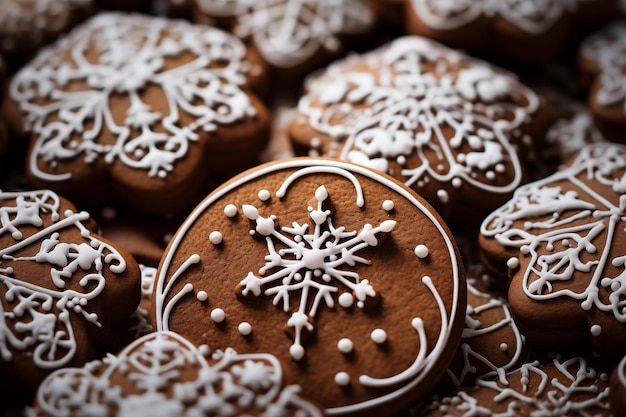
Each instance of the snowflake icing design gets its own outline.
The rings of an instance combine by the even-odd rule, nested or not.
[[[369,264],[368,260],[356,254],[363,248],[379,246],[379,233],[390,233],[397,223],[393,220],[386,220],[376,227],[366,223],[361,231],[346,231],[345,227],[334,227],[331,209],[327,209],[328,192],[324,186],[320,186],[315,193],[317,207],[309,207],[309,215],[312,221],[313,232],[309,232],[309,224],[301,225],[295,222],[289,227],[281,227],[280,232],[275,225],[276,216],[263,217],[255,206],[243,205],[244,215],[255,224],[251,234],[265,238],[269,253],[265,258],[266,262],[257,274],[250,272],[239,284],[238,291],[243,297],[264,295],[273,296],[274,305],[281,305],[285,313],[290,311],[291,293],[300,291],[298,311],[293,312],[286,325],[294,331],[294,342],[290,349],[290,353],[294,359],[299,360],[305,355],[302,340],[303,332],[312,332],[314,327],[312,323],[318,309],[322,305],[332,308],[335,303],[333,296],[340,289],[331,282],[336,281],[352,291],[358,307],[362,308],[371,300],[376,300],[377,293],[367,279],[361,279],[358,273],[352,270],[341,268],[352,267],[358,264]],[[276,249],[277,243],[286,247],[282,249]]]
[[[43,161],[54,170],[62,162],[82,156],[87,164],[101,159],[110,164],[118,161],[135,170],[144,171],[151,177],[166,177],[187,154],[190,143],[200,140],[199,130],[216,131],[220,125],[227,125],[254,116],[256,111],[244,89],[245,73],[250,67],[245,60],[245,46],[235,37],[216,29],[153,17],[104,13],[93,18],[50,47],[42,50],[30,64],[16,74],[10,85],[10,97],[25,114],[25,128],[36,137],[29,168],[37,178],[49,181],[61,181],[72,177],[70,172],[53,173],[39,168],[38,161]],[[145,102],[142,93],[149,86],[158,88],[164,96],[166,111],[158,111]],[[129,104],[123,120],[116,120],[111,101],[120,97],[128,97]],[[167,66],[184,55],[192,56],[192,61],[171,68]],[[101,134],[106,129],[115,139],[115,143],[102,143]],[[70,86],[84,84],[82,91],[71,91]],[[98,52],[95,62],[89,57],[93,50]],[[186,126],[181,123],[185,118],[191,120]]]
[[[611,312],[619,322],[626,322],[626,254],[614,254],[612,259],[607,255],[615,243],[623,238],[626,219],[626,148],[617,144],[601,143],[583,148],[571,166],[544,179],[524,186],[517,190],[512,200],[486,218],[481,227],[482,236],[496,239],[502,246],[520,249],[520,256],[530,258],[528,266],[523,272],[523,288],[529,298],[539,300],[560,297],[569,297],[581,301],[581,307],[587,311],[594,307],[605,312]],[[578,275],[589,277],[589,283],[583,291],[575,292],[567,288],[559,288],[562,283],[571,280]],[[561,184],[569,181],[579,190],[563,191]],[[609,291],[608,299],[604,300],[599,294],[601,287]],[[624,269],[616,276],[608,276],[608,269]]]
[[[43,382],[37,394],[37,411],[58,415],[64,412],[91,415],[108,415],[110,406],[115,406],[121,415],[201,416],[237,416],[244,410],[246,415],[317,417],[321,414],[318,409],[298,396],[300,387],[296,385],[282,386],[282,369],[277,359],[270,354],[239,354],[231,348],[213,353],[214,364],[209,364],[202,350],[175,333],[160,332],[147,335],[133,342],[117,356],[109,354],[102,362],[98,361],[88,364],[82,368],[65,368],[54,373]],[[120,382],[123,378],[134,388],[130,390],[122,390]],[[194,368],[198,372],[182,372],[187,368]],[[172,388],[168,395],[168,387]]]
[[[89,217],[88,213],[66,210],[62,216],[59,212],[61,202],[55,193],[46,190],[27,192],[0,192],[0,199],[5,205],[0,208],[0,238],[6,239],[9,233],[14,242],[0,247],[0,284],[6,286],[6,291],[0,303],[0,357],[6,361],[12,360],[12,350],[22,351],[33,349],[33,362],[42,369],[54,369],[69,363],[76,352],[77,344],[73,330],[71,314],[79,314],[87,321],[97,326],[101,326],[96,313],[88,312],[89,301],[100,295],[105,287],[105,268],[116,274],[122,273],[126,268],[125,260],[114,248],[93,236],[83,224]],[[43,287],[30,282],[19,275],[17,262],[33,262],[50,265],[50,287]],[[85,242],[68,244],[60,239],[60,232],[71,227],[78,227]],[[38,242],[40,246],[39,250],[34,256],[13,256],[17,252]],[[40,228],[45,224],[44,218],[50,218],[53,223],[26,237],[19,228],[24,226]],[[69,280],[78,280],[84,292],[65,288]],[[75,278],[82,273],[82,277]]]

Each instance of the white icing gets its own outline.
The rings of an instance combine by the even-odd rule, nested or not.
[[[259,200],[264,201],[264,202],[269,200],[271,197],[271,195],[269,191],[265,189],[259,191],[258,196]]]
[[[340,306],[347,308],[351,307],[354,303],[354,298],[352,294],[347,292],[345,292],[340,295],[338,299]]]
[[[35,142],[29,161],[29,170],[36,179],[50,181],[63,181],[72,177],[71,171],[55,170],[63,162],[81,157],[90,165],[101,159],[109,164],[120,163],[131,169],[144,172],[151,177],[165,178],[187,154],[191,143],[199,140],[198,130],[215,131],[221,125],[228,125],[255,115],[255,111],[244,89],[245,47],[238,39],[224,32],[202,26],[147,16],[103,13],[93,18],[50,47],[40,51],[34,59],[14,76],[9,88],[10,97],[24,113],[25,130],[33,134]],[[157,111],[144,102],[142,91],[149,85],[159,89],[167,106]],[[127,97],[130,104],[127,109],[116,108],[116,114],[122,113],[126,119],[116,121],[109,103],[113,97]],[[166,66],[181,54],[189,55],[191,61],[170,69]],[[103,131],[113,136],[115,143],[103,143]],[[82,82],[86,86],[79,92],[69,88]],[[182,119],[190,119],[186,125]]]
[[[210,315],[211,319],[212,320],[216,323],[221,323],[226,319],[226,315],[224,311],[220,308],[216,308],[211,311]]]
[[[344,353],[348,353],[352,352],[354,347],[353,343],[350,339],[346,338],[341,338],[343,339],[340,339],[337,345],[339,352]]]
[[[363,207],[365,203],[363,194],[359,182],[353,173],[375,181],[385,186],[419,210],[438,231],[446,246],[452,271],[451,281],[452,285],[451,303],[448,307],[451,313],[447,313],[444,303],[432,281],[425,277],[423,283],[439,307],[441,323],[440,331],[435,344],[429,347],[422,320],[416,317],[409,325],[417,332],[419,343],[419,350],[413,363],[404,371],[391,377],[379,379],[365,375],[359,377],[359,383],[368,386],[393,387],[393,390],[385,394],[354,404],[325,409],[326,415],[338,415],[346,413],[357,413],[374,406],[379,406],[402,396],[424,381],[443,351],[451,336],[450,323],[455,322],[459,292],[459,267],[457,260],[455,245],[448,236],[446,230],[435,215],[416,198],[414,194],[392,180],[364,167],[345,163],[339,160],[318,160],[312,161],[305,158],[296,158],[262,166],[237,178],[209,196],[189,215],[170,244],[170,249],[164,256],[156,285],[154,302],[156,315],[155,322],[158,330],[169,330],[170,316],[173,308],[185,294],[185,288],[171,295],[174,284],[185,275],[185,271],[200,260],[200,256],[192,255],[179,267],[174,270],[171,264],[183,239],[206,210],[229,193],[249,182],[284,169],[297,169],[294,173],[286,178],[275,194],[278,198],[285,198],[291,183],[304,176],[322,173],[340,176],[352,182],[357,193],[356,206]],[[255,220],[266,219],[257,210],[258,215],[252,210],[248,210],[258,228],[260,224]],[[302,345],[293,344],[290,349],[292,356],[298,356],[294,349],[300,348],[303,352]],[[269,234],[276,233],[286,238],[275,229],[273,233],[268,227]],[[324,215],[327,219],[333,217]]]
[[[392,211],[394,208],[394,202],[390,200],[385,200],[382,205],[383,209],[386,211]]]
[[[236,216],[238,212],[238,211],[237,207],[233,204],[229,204],[224,207],[224,213],[227,217],[231,218]]]
[[[208,294],[204,291],[198,291],[196,297],[198,301],[203,302],[207,301],[208,299]]]
[[[322,412],[313,405],[301,399],[298,395],[300,387],[296,385],[283,386],[283,370],[277,358],[263,353],[239,354],[231,348],[216,352],[212,355],[213,364],[209,364],[206,357],[209,353],[208,346],[196,347],[182,337],[172,332],[151,333],[133,342],[117,356],[109,355],[101,362],[93,362],[82,368],[65,368],[55,372],[44,381],[36,394],[38,411],[52,415],[108,415],[112,406],[120,416],[181,416],[208,415],[231,416],[239,409],[247,415],[266,415],[290,417],[322,417]],[[185,372],[187,368],[197,369],[197,372]]]
[[[238,330],[241,335],[246,336],[250,335],[252,332],[252,326],[247,322],[243,322],[238,325]]]
[[[597,325],[592,325],[590,329],[590,333],[594,336],[599,336],[602,332],[602,330],[601,326]]]
[[[0,235],[6,242],[0,249],[0,285],[4,286],[4,294],[0,301],[0,358],[8,362],[16,352],[23,353],[32,352],[31,359],[37,367],[49,370],[64,366],[73,359],[77,349],[77,343],[72,324],[77,314],[90,325],[101,326],[97,313],[89,311],[91,301],[101,296],[106,286],[105,274],[122,274],[126,269],[126,261],[113,247],[93,236],[83,223],[89,219],[88,213],[66,210],[61,216],[59,197],[50,190],[25,192],[0,192]],[[32,277],[21,275],[22,264],[31,262],[49,267],[49,281],[46,286],[34,285]],[[66,242],[62,236],[77,228],[83,241]],[[19,256],[23,249],[40,247],[32,256]],[[80,282],[80,290],[66,288],[66,282]],[[7,237],[15,242],[7,242]]]
[[[518,258],[516,257],[512,257],[507,260],[507,267],[510,269],[515,269],[519,267],[520,263]]]
[[[387,340],[387,333],[382,329],[376,329],[371,332],[370,337],[373,342],[377,344],[382,344],[386,342]]]
[[[626,147],[618,144],[600,143],[583,147],[570,167],[558,171],[549,177],[520,187],[509,202],[488,216],[481,225],[480,233],[486,238],[495,240],[508,249],[518,248],[520,257],[527,259],[527,267],[517,273],[523,274],[521,284],[524,292],[529,299],[541,301],[559,298],[568,298],[580,301],[580,308],[587,311],[593,308],[614,316],[617,321],[626,324],[626,255],[617,253],[609,254],[614,242],[623,239],[626,203]],[[578,290],[574,291],[564,284],[575,280]],[[574,186],[575,190],[563,191],[562,184]],[[580,279],[587,283],[585,287],[581,286]],[[607,295],[599,296],[601,289]]]
[[[348,386],[350,383],[350,377],[348,373],[344,372],[340,372],[336,374],[335,379],[336,384],[340,386]]]
[[[223,235],[218,231],[214,231],[210,233],[209,238],[210,242],[215,245],[218,245],[222,243],[223,241]]]
[[[421,259],[425,259],[429,255],[429,251],[427,246],[422,244],[420,244],[415,247],[414,252],[417,257]]]

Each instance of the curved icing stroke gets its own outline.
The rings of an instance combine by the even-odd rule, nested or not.
[[[60,203],[58,196],[49,190],[27,192],[0,192],[0,238],[4,241],[10,240],[14,243],[4,243],[0,249],[0,284],[3,288],[3,295],[0,299],[0,359],[10,361],[16,351],[32,351],[32,359],[35,365],[43,369],[54,369],[67,364],[76,352],[77,344],[71,322],[71,315],[76,314],[96,326],[101,326],[97,314],[89,311],[89,301],[101,295],[105,285],[105,268],[116,275],[126,270],[125,260],[114,248],[93,236],[83,224],[90,216],[84,212],[75,213],[69,210],[59,214]],[[45,287],[30,283],[30,277],[18,275],[22,268],[18,263],[33,262],[50,266],[50,285]],[[74,227],[80,230],[83,242],[64,242],[60,240],[60,232]],[[40,247],[34,256],[13,256],[21,250],[36,245]],[[39,228],[37,232],[29,236],[24,236],[20,227]],[[66,288],[66,281],[79,282],[82,291]],[[43,229],[44,219],[51,224]]]
[[[257,48],[269,63],[278,67],[294,67],[311,58],[322,49],[337,50],[340,46],[340,42],[336,35],[364,33],[374,25],[374,16],[363,0],[199,0],[195,0],[200,9],[211,15],[222,16],[236,16],[238,21],[233,32],[243,38],[252,38]]]
[[[593,61],[597,64],[600,70],[599,79],[599,88],[594,97],[601,106],[611,106],[623,103],[624,110],[626,113],[626,76],[624,72],[626,69],[626,23],[622,21],[617,21],[607,26],[586,39],[581,45],[580,50],[581,55],[586,59]]]
[[[71,172],[51,173],[39,168],[38,163],[42,161],[53,170],[62,162],[80,157],[89,163],[101,158],[109,164],[118,161],[133,169],[146,172],[148,176],[164,178],[187,153],[190,142],[199,140],[198,130],[215,131],[221,125],[227,125],[255,116],[255,110],[244,88],[246,71],[250,70],[250,64],[244,61],[246,49],[237,38],[224,32],[203,26],[145,16],[104,13],[93,18],[50,47],[42,50],[32,62],[16,74],[9,87],[10,97],[24,113],[25,130],[33,134],[35,143],[29,164],[34,177],[49,181],[61,181],[71,178]],[[158,86],[166,101],[167,113],[156,112],[142,97],[143,89]],[[114,97],[128,97],[129,105],[122,120],[115,120],[110,100]],[[193,57],[190,61],[172,68],[167,67],[183,55]],[[101,135],[105,130],[115,138],[115,143],[102,143]],[[193,121],[182,125],[182,114]],[[76,85],[82,86],[80,91],[73,91]]]
[[[309,92],[298,103],[299,117],[306,117],[309,126],[342,146],[339,157],[390,173],[390,160],[401,166],[401,177],[407,185],[421,185],[430,179],[459,186],[465,181],[475,187],[497,193],[512,192],[521,182],[521,163],[511,140],[526,140],[519,129],[538,108],[538,97],[510,76],[495,72],[491,67],[429,40],[418,37],[403,37],[374,52],[360,56],[354,56],[333,65],[321,76],[310,80],[307,86]],[[507,183],[502,177],[508,169],[514,172],[513,178]],[[446,138],[443,129],[452,129],[453,137]]]
[[[520,257],[529,258],[527,267],[523,272],[523,288],[529,299],[540,300],[561,297],[568,297],[581,301],[581,309],[588,310],[594,307],[602,311],[612,313],[619,322],[626,322],[626,254],[614,253],[610,258],[609,253],[612,247],[620,247],[626,224],[626,147],[617,144],[601,143],[583,148],[572,165],[542,180],[520,187],[509,202],[488,216],[482,224],[480,233],[510,248],[519,248]],[[562,285],[575,277],[588,279],[589,283],[583,291],[576,292]],[[572,183],[577,190],[563,191],[561,183]],[[616,276],[609,276],[606,270],[611,267],[623,271]],[[600,288],[608,292],[608,298],[599,296]]]
[[[411,0],[410,4],[422,21],[428,26],[442,30],[453,30],[469,24],[482,17],[492,18],[496,17],[504,19],[521,29],[531,34],[542,34],[554,26],[563,16],[576,10],[579,3],[587,0],[460,0],[453,1],[437,0]]]
[[[301,387],[295,385],[283,386],[282,368],[278,360],[270,354],[239,354],[231,348],[212,353],[213,364],[209,364],[202,350],[175,333],[169,332],[157,332],[145,336],[133,342],[116,356],[110,354],[101,361],[95,361],[82,368],[68,368],[56,371],[43,382],[37,393],[37,411],[51,415],[109,415],[114,408],[119,416],[154,415],[168,417],[191,416],[237,416],[243,409],[244,415],[316,417],[323,415],[320,410],[298,396]]]

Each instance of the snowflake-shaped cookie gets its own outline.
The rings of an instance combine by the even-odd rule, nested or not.
[[[66,368],[53,373],[40,386],[36,396],[34,409],[30,410],[30,416],[83,415],[109,415],[115,411],[118,415],[201,416],[226,417],[233,416],[282,416],[315,417],[323,415],[316,406],[300,398],[298,385],[284,386],[282,379],[282,368],[277,359],[271,355],[262,353],[241,355],[231,349],[215,352],[208,358],[209,350],[207,345],[197,347],[175,333],[161,332],[149,334],[133,342],[116,356],[110,354],[101,361],[89,363],[82,368]]]
[[[22,120],[24,132],[33,136],[27,167],[29,176],[36,183],[76,193],[77,189],[87,189],[104,176],[117,183],[121,198],[136,206],[144,199],[155,203],[148,211],[163,211],[158,203],[174,205],[174,209],[184,206],[190,190],[198,190],[211,168],[203,165],[219,159],[220,152],[228,151],[228,146],[258,148],[264,141],[264,109],[248,92],[246,77],[255,67],[247,60],[245,46],[232,35],[208,27],[146,16],[106,13],[95,17],[40,53],[12,79],[9,90],[10,114]]]
[[[509,291],[509,301],[527,336],[537,341],[557,344],[590,339],[599,350],[610,352],[616,348],[617,341],[626,340],[626,320],[624,295],[626,291],[626,255],[623,251],[626,222],[626,148],[617,144],[602,143],[584,147],[568,164],[565,168],[546,178],[520,187],[509,202],[492,213],[482,222],[480,242],[484,257],[490,267],[505,274],[509,271],[513,278]],[[587,326],[576,324],[587,321]]]
[[[93,227],[86,212],[75,212],[74,208],[50,190],[27,192],[0,192],[0,370],[19,373],[18,384],[35,376],[69,365],[78,365],[87,358],[92,347],[84,345],[99,333],[101,327],[107,326],[131,314],[138,304],[139,269],[131,258],[122,254],[113,246],[92,233]],[[115,297],[121,304],[111,308],[110,297]]]

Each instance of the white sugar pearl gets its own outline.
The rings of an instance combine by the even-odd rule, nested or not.
[[[196,296],[197,300],[201,302],[207,301],[208,299],[208,294],[204,291],[199,291]]]
[[[266,201],[270,199],[271,195],[269,191],[265,189],[263,189],[258,192],[258,197],[260,200],[265,202]]]
[[[209,238],[210,242],[215,245],[218,245],[222,243],[223,241],[223,235],[218,231],[214,231],[210,233]]]
[[[297,345],[293,344],[295,345],[290,346],[289,352],[293,359],[297,361],[302,359],[304,356],[304,349],[301,345]]]
[[[210,316],[212,320],[216,323],[221,323],[226,319],[226,315],[224,311],[220,308],[216,308],[211,311]],[[241,331],[241,324],[240,326],[240,333]],[[250,330],[251,332],[251,328],[250,326]]]
[[[338,350],[342,353],[348,353],[352,352],[353,348],[353,343],[350,339],[346,338],[341,338],[343,339],[340,339],[337,345]]]
[[[350,382],[350,376],[345,372],[338,372],[335,376],[335,381],[337,385],[342,386],[347,386]]]
[[[343,292],[339,297],[338,301],[341,306],[345,308],[348,308],[352,306],[354,301],[354,298],[352,294],[347,292]]]
[[[423,259],[427,257],[429,253],[428,247],[422,244],[420,244],[416,246],[414,252],[417,257],[421,259]]]
[[[519,259],[515,257],[512,257],[507,260],[507,267],[510,269],[514,269],[519,267]]]
[[[593,325],[592,327],[591,325],[590,331],[593,336],[598,336],[602,333],[602,329],[601,326],[597,325]]]
[[[387,333],[382,329],[376,329],[372,331],[370,336],[372,341],[377,344],[381,344],[387,341]]]
[[[224,213],[227,217],[231,218],[237,215],[237,207],[233,204],[229,204],[224,207]]]
[[[389,211],[393,210],[395,205],[393,201],[391,200],[385,200],[382,204],[383,209],[387,211]]]
[[[246,336],[251,334],[252,332],[252,326],[247,322],[241,322],[238,327],[238,330],[241,335]]]

